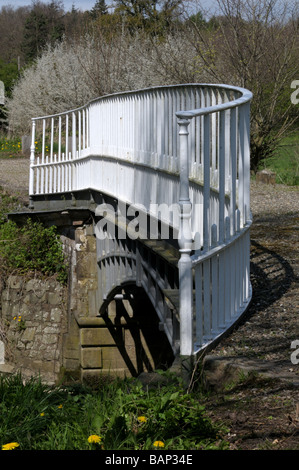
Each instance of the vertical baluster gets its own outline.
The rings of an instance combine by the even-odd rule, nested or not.
[[[157,94],[157,98],[158,102],[156,111],[156,115],[157,137],[157,150],[156,148],[157,156],[157,164],[159,168],[164,168],[164,163],[163,156],[164,152],[163,133],[163,128],[165,124],[164,107],[163,92],[158,90]]]
[[[204,200],[203,215],[203,244],[204,252],[208,250],[210,242],[210,116],[205,114],[204,119],[204,185],[203,196]]]
[[[40,159],[41,158],[37,157],[37,162],[36,162],[38,166],[37,165],[36,172],[36,194],[40,194],[40,169],[39,165],[40,163]]]
[[[82,112],[82,117],[83,133],[83,141],[82,146],[83,150],[85,150],[87,146],[86,143],[86,109],[84,108]]]
[[[236,216],[235,218],[236,210],[236,193],[237,171],[237,139],[236,108],[232,108],[230,112],[230,157],[231,175],[230,182],[231,180],[230,201],[230,209],[229,214],[230,212],[231,226],[231,235],[234,236],[236,229]]]
[[[169,112],[169,158],[168,169],[171,171],[176,168],[176,162],[175,160],[177,155],[176,134],[174,131],[175,127],[174,126],[174,116],[175,110],[180,109],[181,109],[180,104],[177,98],[178,94],[179,93],[175,90],[171,90],[170,92],[171,98]]]
[[[207,342],[207,340],[211,339],[211,290],[210,292],[211,287],[211,283],[210,262],[209,258],[203,262],[203,286],[204,308],[204,338]]]
[[[43,127],[42,142],[42,155],[45,156],[45,144],[46,128],[46,121],[44,118],[42,122],[43,123]]]
[[[60,157],[61,156],[57,155],[57,191],[60,192],[61,192],[61,162]]]
[[[82,124],[81,119],[82,117],[80,109],[77,114],[78,114],[78,157],[82,156],[81,155],[81,147],[82,145],[81,138],[82,140],[81,131]]]
[[[45,165],[45,182],[44,191],[46,195],[49,191],[49,177],[48,160],[48,155],[46,155],[45,159],[44,157]]]
[[[250,218],[250,103],[246,103],[244,106],[244,209],[245,213],[244,222],[245,224]]]
[[[245,241],[244,239],[246,253],[245,254],[245,274],[246,280],[245,278],[246,286],[245,296],[246,302],[249,298],[250,294],[250,234],[249,229],[245,235]]]
[[[75,112],[72,112],[72,158],[73,160],[76,159],[76,116]]]
[[[160,148],[161,154],[161,168],[167,168],[167,161],[166,157],[168,145],[168,99],[166,94],[164,90],[162,90],[161,93],[161,150]]]
[[[36,124],[35,120],[32,120],[32,134],[31,138],[30,157],[30,167],[29,186],[29,194],[31,197],[34,193],[34,177],[35,169],[34,171],[35,157],[35,134]]]
[[[212,307],[212,332],[215,333],[217,332],[219,323],[219,287],[218,264],[218,256],[213,256],[211,260],[211,273]],[[216,247],[218,242],[217,237],[217,228],[216,224],[213,224],[211,230],[211,248]]]
[[[195,339],[196,347],[199,348],[203,343],[203,303],[202,294],[203,290],[202,281],[202,263],[198,263],[195,269],[195,297],[196,319],[196,332]]]
[[[225,111],[220,111],[220,127],[219,150],[219,171],[218,169],[219,177],[219,242],[222,243],[224,239],[224,219],[225,197],[225,163],[226,159],[225,152],[225,144],[226,146],[225,137],[225,120],[226,116]]]
[[[198,180],[200,177],[200,165],[201,139],[201,117],[199,116],[194,119],[195,121],[196,132],[195,143],[195,176]],[[200,110],[201,104],[201,92],[196,87],[196,108]]]
[[[195,152],[196,148],[195,143],[196,136],[195,131],[195,126],[196,122],[194,118],[190,121],[189,140],[188,138],[189,144],[189,173],[190,177],[194,177],[195,175],[194,169],[195,163]],[[187,109],[195,109],[195,97],[193,88],[188,89],[188,94]]]
[[[44,180],[44,156],[42,156],[41,159],[41,164],[40,181],[40,194],[44,194],[44,189],[45,185]]]
[[[135,162],[139,162],[140,158],[140,149],[141,151],[140,136],[141,133],[140,128],[140,103],[141,99],[140,94],[139,94],[134,104],[135,113],[134,126],[134,160]]]
[[[236,242],[235,247],[236,245],[236,298],[237,306],[238,310],[239,310],[242,304],[242,283],[241,279],[242,275],[241,270],[241,263],[240,258],[241,260],[240,243],[240,237]],[[236,229],[239,234],[240,232],[240,211],[238,208],[236,211]]]
[[[244,217],[244,107],[240,105],[239,110],[239,124],[238,128],[239,138],[239,158],[238,162],[239,166],[238,171],[239,176],[238,187],[238,205],[240,212],[240,219],[241,227],[243,227],[245,222]]]
[[[53,150],[54,144],[54,118],[51,118],[51,135],[50,140],[51,138],[50,143],[50,155],[53,155],[54,148]]]
[[[214,175],[216,174],[217,164],[217,152],[218,144],[217,119],[218,113],[211,113],[211,166],[212,170],[210,176],[212,179],[214,185]],[[215,107],[216,103],[216,93],[212,87],[210,90],[210,105]]]
[[[49,160],[50,158],[49,171],[49,192],[52,193],[53,193],[53,159],[50,154]]]
[[[56,156],[55,154],[52,158],[53,162],[53,192],[56,193],[57,191],[57,167],[56,160]]]
[[[225,320],[228,324],[231,319],[231,284],[232,280],[231,276],[232,270],[231,247],[227,247],[224,252],[225,276]],[[225,243],[228,244],[230,240],[230,221],[229,217],[226,217],[225,222]]]

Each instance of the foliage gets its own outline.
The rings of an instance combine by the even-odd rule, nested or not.
[[[289,4],[275,0],[254,0],[249,2],[238,0],[217,0],[221,14],[211,30],[210,25],[200,27],[194,22],[193,32],[190,36],[190,42],[195,44],[202,68],[208,72],[212,80],[222,83],[229,83],[249,89],[253,94],[251,110],[251,167],[256,172],[261,161],[273,155],[282,136],[286,134],[298,120],[298,113],[293,113],[294,106],[290,100],[292,80],[295,80],[299,73],[298,56],[299,47],[298,34],[298,9]]]
[[[21,145],[21,141],[19,138],[15,137],[11,139],[6,138],[8,137],[2,136],[0,134],[0,157],[3,158],[10,158],[14,156],[18,156],[18,157],[22,156],[21,153],[22,152]]]
[[[35,222],[28,218],[25,224],[20,227],[15,223],[11,221],[3,223],[0,227],[0,259],[1,269],[7,272],[17,271],[21,273],[35,272],[35,271],[47,276],[57,274],[57,278],[60,282],[65,283],[67,279],[67,269],[60,240],[55,226],[45,227],[40,222]]]
[[[298,132],[295,132],[282,140],[270,157],[259,166],[260,169],[266,168],[276,173],[276,183],[292,186],[299,186],[299,155]]]
[[[12,211],[17,209],[19,202],[17,197],[16,196],[12,196],[9,194],[0,186],[0,228],[3,223],[7,222],[7,214]]]
[[[9,63],[5,63],[1,58],[0,60],[0,80],[3,81],[5,88],[5,95],[8,97],[12,96],[11,95],[11,91],[13,87],[15,81],[18,77],[18,66],[15,60]]]
[[[120,14],[123,19],[126,26],[133,35],[137,30],[141,29],[154,36],[164,36],[166,31],[168,30],[173,22],[180,14],[179,7],[183,4],[182,0],[145,0],[141,1],[131,0],[117,0],[115,12],[116,15]]]
[[[104,382],[96,389],[80,386],[49,387],[44,385],[36,378],[23,383],[21,375],[0,378],[0,442],[2,446],[12,442],[18,442],[20,450],[101,450],[149,450],[158,445],[166,449],[188,449],[225,448],[226,443],[218,437],[222,430],[206,417],[204,407],[200,405],[200,396],[185,393],[180,383],[175,381],[148,391],[137,380],[131,379]]]
[[[63,16],[63,10],[61,6],[61,2],[57,0],[52,0],[49,4],[44,4],[37,0],[33,2],[32,8],[26,19],[24,27],[24,33],[22,45],[22,49],[24,53],[26,62],[31,62],[34,58],[40,54],[47,44],[53,44],[57,41],[61,41],[64,33],[64,25],[62,20]]]

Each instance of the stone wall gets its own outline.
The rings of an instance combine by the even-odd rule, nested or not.
[[[21,370],[24,375],[33,373],[40,374],[48,382],[55,382],[60,373],[63,362],[62,352],[64,335],[67,331],[67,321],[66,288],[54,279],[48,279],[44,280],[36,278],[29,279],[24,276],[10,276],[7,280],[5,288],[2,292],[2,308],[1,317],[2,329],[5,333],[5,363],[15,370]]]

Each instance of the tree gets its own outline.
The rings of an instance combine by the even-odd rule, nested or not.
[[[179,11],[179,7],[183,4],[182,0],[116,0],[116,6],[115,13],[121,15],[125,21],[127,26],[131,32],[141,29],[155,35],[164,35],[166,31],[170,26],[172,21]]]
[[[96,19],[97,17],[102,15],[106,15],[108,12],[107,6],[105,0],[97,0],[95,4],[91,10],[90,11],[90,15],[92,19]]]
[[[38,55],[39,55],[48,43],[54,43],[58,40],[62,40],[64,31],[63,16],[64,12],[62,8],[62,4],[60,0],[53,0],[48,4],[44,4],[38,0],[33,0],[31,10],[25,22],[22,48],[27,61],[31,61]]]
[[[291,11],[287,4],[276,0],[217,0],[221,14],[213,22],[213,29],[199,27],[194,21],[192,32],[189,36],[189,40],[196,48],[198,62],[204,71],[209,74],[211,80],[215,82],[225,82],[244,87],[253,92],[253,99],[251,109],[251,167],[255,172],[263,160],[272,155],[281,138],[298,120],[298,116],[292,116],[293,105],[290,101],[290,87],[292,80],[299,76],[299,69],[298,10]]]

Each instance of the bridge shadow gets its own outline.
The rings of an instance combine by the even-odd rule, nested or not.
[[[292,302],[292,291],[298,279],[291,265],[285,257],[273,250],[267,248],[256,241],[251,239],[251,258],[250,263],[252,291],[252,300],[246,312],[233,328],[230,333],[221,343],[222,347],[232,346],[235,354],[246,357],[275,358],[277,354],[279,358],[285,357],[288,361],[290,352],[290,346],[293,336],[297,334],[294,327],[297,315],[295,311],[296,307],[291,308]]]
[[[250,314],[256,313],[269,307],[289,291],[293,283],[298,280],[289,262],[280,254],[263,246],[254,240],[251,240],[251,258],[250,262],[251,278],[253,293],[251,305],[248,310],[249,315]]]
[[[160,328],[160,321],[154,308],[144,289],[133,285],[129,285],[124,288],[120,288],[119,293],[110,303],[106,309],[102,314],[105,323],[130,374],[134,377],[138,376],[141,372],[151,372],[158,369],[167,370],[172,364],[174,360],[174,356],[172,348],[165,333]]]

